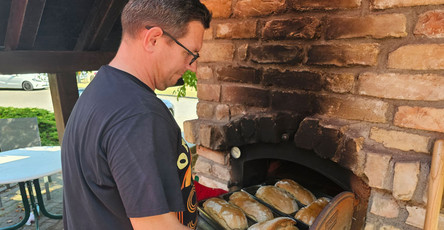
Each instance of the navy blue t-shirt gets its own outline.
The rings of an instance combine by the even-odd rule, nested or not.
[[[194,229],[197,221],[195,188],[191,178],[191,159],[188,147],[182,138],[180,129],[168,109],[149,87],[133,76],[110,66],[102,66],[94,79],[79,98],[70,116],[65,130],[62,147],[62,168],[64,184],[64,230],[85,229],[132,229],[129,218],[151,216],[172,212],[176,212],[178,219],[185,225]]]

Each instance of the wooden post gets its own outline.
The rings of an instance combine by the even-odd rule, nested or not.
[[[49,80],[50,88],[54,111],[59,140],[60,145],[62,143],[64,131],[70,114],[78,98],[78,90],[75,72],[71,72],[67,73],[63,73],[49,74]]]
[[[432,157],[430,173],[429,178],[428,197],[424,229],[427,230],[434,230],[438,229],[439,216],[440,212],[442,198],[444,186],[444,139],[435,141],[433,153]]]

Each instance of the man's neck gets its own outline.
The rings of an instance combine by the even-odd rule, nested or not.
[[[150,63],[143,63],[145,64],[140,63],[143,59],[139,57],[140,53],[136,49],[132,49],[132,47],[127,44],[123,42],[122,43],[118,50],[116,55],[113,60],[108,64],[113,67],[121,70],[130,74],[134,76],[144,83],[154,91],[155,89],[154,83],[147,72],[147,65]]]

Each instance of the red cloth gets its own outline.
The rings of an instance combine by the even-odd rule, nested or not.
[[[208,187],[203,185],[196,181],[194,181],[195,188],[196,192],[197,200],[198,201],[204,200],[212,197],[216,197],[223,194],[227,193],[229,191],[222,190],[224,189],[212,188]]]

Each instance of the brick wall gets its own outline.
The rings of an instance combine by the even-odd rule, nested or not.
[[[432,149],[434,141],[444,136],[444,0],[226,0],[202,0],[213,12],[214,19],[209,30],[205,34],[205,39],[198,65],[198,99],[197,112],[199,119],[185,122],[185,139],[197,144],[199,155],[197,173],[209,185],[226,188],[230,178],[226,176],[229,169],[228,152],[231,146],[260,142],[280,143],[284,134],[295,135],[300,127],[311,119],[319,120],[326,127],[330,125],[326,120],[344,123],[352,140],[363,140],[355,154],[359,163],[346,166],[372,186],[366,229],[422,229],[426,201],[425,196]],[[330,158],[342,164],[333,154]]]

